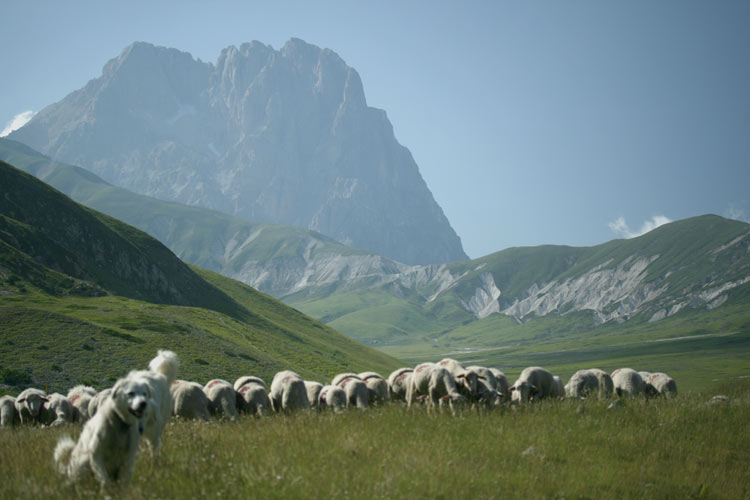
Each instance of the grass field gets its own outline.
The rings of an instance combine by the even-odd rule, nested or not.
[[[693,498],[740,499],[750,497],[750,380],[739,380],[730,385],[686,393],[673,400],[628,401],[623,408],[608,410],[606,400],[544,402],[520,409],[480,413],[466,410],[455,418],[448,413],[428,416],[422,407],[410,411],[398,405],[366,411],[337,414],[304,413],[289,417],[243,418],[235,422],[200,423],[172,421],[165,430],[163,453],[153,457],[143,448],[137,458],[135,475],[130,487],[105,491],[113,498],[188,498],[205,497],[234,498],[597,498]],[[0,433],[0,468],[3,472],[2,498],[76,498],[101,496],[93,480],[69,486],[54,470],[51,453],[60,434],[79,435],[79,426],[63,429],[2,429]],[[707,404],[708,399],[719,393],[730,396],[729,404]]]

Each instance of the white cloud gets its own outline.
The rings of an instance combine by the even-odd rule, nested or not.
[[[746,222],[750,223],[750,218],[744,209],[740,207],[735,205],[731,205],[728,209],[725,210],[725,217],[739,221]]]
[[[18,114],[11,119],[6,125],[4,129],[0,133],[0,137],[5,137],[14,131],[20,128],[26,124],[35,114],[35,112],[29,110]]]
[[[624,217],[619,217],[614,221],[608,223],[608,227],[617,235],[627,239],[637,237],[647,233],[656,228],[665,224],[672,222],[670,219],[662,215],[655,215],[651,219],[644,221],[639,230],[635,231],[629,227]]]

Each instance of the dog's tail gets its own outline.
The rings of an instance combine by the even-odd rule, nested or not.
[[[66,475],[68,470],[71,454],[76,444],[71,437],[65,435],[60,438],[54,451],[54,458],[58,472],[61,474]]]
[[[157,355],[149,364],[149,368],[151,371],[163,374],[167,379],[168,385],[171,385],[176,379],[179,366],[179,360],[177,356],[174,352],[167,350],[159,350]]]

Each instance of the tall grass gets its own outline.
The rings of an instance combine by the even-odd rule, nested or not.
[[[136,498],[400,498],[749,498],[750,488],[750,381],[745,380],[732,387],[683,395],[673,400],[627,401],[623,408],[607,410],[608,401],[555,401],[490,413],[465,410],[454,418],[450,413],[427,415],[422,407],[410,410],[398,405],[361,412],[334,414],[303,413],[291,416],[208,423],[172,421],[165,430],[163,451],[155,456],[143,449],[138,454],[133,482],[128,487],[104,492],[114,497]],[[100,496],[99,486],[92,481],[70,485],[53,471],[52,451],[62,432],[78,436],[79,427],[63,429],[3,429],[0,433],[0,463],[4,498],[60,498]],[[706,403],[717,391],[730,395],[729,404]]]

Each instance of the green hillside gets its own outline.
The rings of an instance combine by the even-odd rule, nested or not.
[[[204,382],[217,376],[231,380],[242,374],[255,374],[268,378],[281,369],[296,369],[305,377],[325,381],[337,372],[370,369],[386,372],[400,365],[397,360],[348,339],[324,325],[240,283],[202,269],[188,267],[153,238],[114,219],[78,205],[54,189],[7,164],[0,162],[0,352],[0,381],[10,392],[30,384],[62,391],[81,381],[102,388],[131,369],[144,366],[159,347],[175,350],[182,359],[181,377]]]

